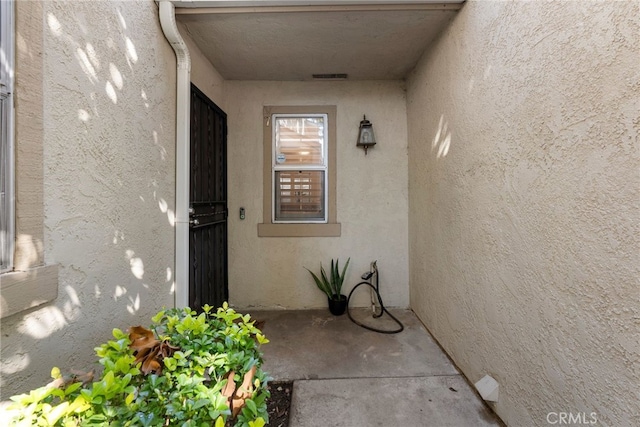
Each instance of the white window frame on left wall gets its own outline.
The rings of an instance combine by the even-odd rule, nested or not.
[[[13,260],[15,236],[15,173],[14,150],[14,80],[13,76],[14,66],[14,3],[12,0],[0,2],[0,135],[1,139],[0,146],[0,273],[13,270]]]

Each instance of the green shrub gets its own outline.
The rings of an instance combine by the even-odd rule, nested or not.
[[[213,426],[217,427],[232,426],[262,427],[268,419],[266,399],[270,396],[266,387],[267,377],[261,369],[262,358],[258,345],[269,342],[248,316],[237,313],[225,304],[214,313],[207,305],[200,315],[188,308],[160,311],[153,319],[151,330],[139,327],[131,328],[129,334],[117,329],[113,330],[114,339],[95,349],[103,370],[97,381],[89,380],[83,384],[79,377],[63,377],[58,367],[52,370],[53,382],[29,393],[12,397],[14,404],[10,410],[13,417],[10,425],[65,426]]]

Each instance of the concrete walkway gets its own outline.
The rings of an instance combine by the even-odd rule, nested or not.
[[[266,321],[263,330],[271,342],[263,346],[265,363],[263,368],[276,380],[294,380],[290,423],[291,427],[343,426],[347,427],[394,426],[450,426],[454,427],[477,426],[501,426],[502,424],[484,404],[410,310],[391,310],[405,326],[405,331],[394,335],[374,333],[352,323],[347,316],[333,316],[326,310],[286,311],[249,311],[253,318]],[[375,327],[393,329],[396,325],[388,319],[373,319],[369,310],[355,310],[354,317]]]

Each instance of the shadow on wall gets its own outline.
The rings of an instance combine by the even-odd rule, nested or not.
[[[49,242],[48,256],[60,266],[58,299],[51,304],[38,307],[2,320],[2,355],[0,363],[0,381],[1,399],[47,382],[50,369],[57,364],[63,369],[91,369],[95,360],[94,346],[111,337],[112,327],[125,328],[136,322],[144,322],[172,298],[174,287],[172,265],[166,267],[168,255],[172,261],[173,243],[161,238],[172,235],[176,215],[168,202],[174,198],[172,185],[173,158],[161,141],[161,137],[173,142],[173,134],[168,135],[158,117],[160,107],[173,112],[173,103],[168,106],[165,87],[157,88],[154,80],[164,69],[157,70],[156,51],[138,30],[135,37],[130,30],[121,8],[140,6],[124,4],[101,17],[100,29],[94,31],[88,18],[80,12],[46,12],[44,24],[47,49],[44,90],[56,94],[55,109],[44,109],[47,161],[55,161],[57,165],[45,173],[46,226]],[[36,49],[28,43],[29,35],[16,33],[16,46],[20,55],[35,55]],[[54,69],[67,69],[65,77],[48,77]],[[140,53],[132,37],[144,44]],[[19,235],[17,240],[33,241],[30,236]],[[122,313],[139,319],[118,318]],[[147,76],[147,69],[153,67],[155,75]],[[132,210],[140,215],[129,215]]]

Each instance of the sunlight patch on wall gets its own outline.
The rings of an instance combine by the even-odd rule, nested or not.
[[[118,244],[118,240],[119,240],[123,241],[125,238],[124,233],[121,232],[117,230],[114,231],[114,236],[112,241],[114,245]]]
[[[167,267],[166,270],[166,281],[169,282],[171,281],[172,277],[172,269],[169,267]]]
[[[95,117],[100,117],[100,116],[97,104],[97,96],[96,92],[91,92],[90,95],[90,99],[92,100],[93,104],[93,113]]]
[[[3,354],[2,358],[2,362],[0,364],[0,372],[4,375],[12,374],[20,372],[27,369],[31,361],[29,354],[25,352],[9,356]]]
[[[135,253],[134,251],[129,249],[126,253],[127,258],[129,261],[132,274],[138,279],[142,279],[144,275],[144,265],[142,259],[137,257],[134,257]]]
[[[79,109],[78,112],[78,118],[79,120],[84,122],[88,122],[90,118],[90,114],[85,110],[83,109]]]
[[[154,144],[158,147],[160,153],[161,159],[162,161],[166,160],[167,155],[167,151],[165,147],[162,146],[159,142],[158,132],[155,130],[152,132]]]
[[[76,291],[73,287],[69,286],[66,286],[65,288],[69,297],[70,301],[73,305],[78,307],[82,305]]]
[[[127,27],[126,22],[122,13],[120,9],[118,9],[117,12],[119,22],[122,28],[126,30]]]
[[[168,202],[163,198],[158,198],[156,191],[154,191],[153,196],[158,202],[158,207],[161,212],[166,214],[169,223],[173,228],[175,225],[175,215],[174,211],[168,208]],[[154,130],[154,138],[157,136]],[[154,187],[156,184],[154,180]]]
[[[61,36],[62,34],[62,26],[56,17],[52,13],[48,13],[47,16],[47,21],[50,31],[56,36]]]
[[[117,95],[113,86],[110,81],[107,81],[105,85],[105,91],[107,95],[111,100],[114,104],[117,104]]]
[[[95,50],[92,44],[88,43],[87,43],[85,47],[85,51],[87,55],[87,56],[94,67],[98,70],[100,70],[100,63]]]
[[[18,260],[14,266],[15,270],[26,270],[35,265],[38,264],[40,258],[39,255],[43,250],[43,243],[39,239],[35,239],[32,235],[22,233],[17,235],[15,242],[15,253],[16,251],[15,259]]]
[[[113,83],[118,90],[122,90],[123,88],[123,79],[122,75],[115,64],[111,63],[110,62],[109,67],[110,73]]]
[[[127,293],[127,289],[125,287],[118,285],[117,285],[114,292],[114,298],[116,301]]]
[[[148,109],[150,105],[148,101],[148,98],[143,88],[141,91],[141,98],[145,101],[144,104],[145,108],[147,108]]]
[[[75,289],[71,286],[66,286],[65,289],[69,298],[64,304],[63,308],[63,312],[66,320],[72,322],[76,320],[80,317],[81,313],[81,309],[82,305],[79,297]]]
[[[127,310],[130,314],[134,314],[139,310],[140,306],[140,297],[139,293],[138,293],[135,298],[129,298],[130,303],[128,304],[127,305]]]
[[[127,57],[129,60],[135,64],[138,60],[138,56],[135,47],[133,43],[129,37],[126,37],[126,39],[125,44],[126,42]]]
[[[159,208],[161,212],[166,213],[168,209],[168,205],[164,198],[160,198],[158,202]]]
[[[130,261],[131,269],[132,273],[136,278],[141,280],[143,278],[144,274],[144,268],[143,261],[139,258],[132,258]]]
[[[42,308],[25,319],[23,323],[18,328],[19,332],[35,339],[44,339],[51,335],[55,332],[64,328],[68,324],[61,310],[56,307],[47,306]]]
[[[76,57],[82,69],[85,74],[93,84],[98,83],[97,73],[87,54],[82,48],[78,47],[76,50]]]
[[[27,56],[31,61],[33,58],[33,53],[26,41],[23,35],[17,32],[16,37],[16,44],[17,52],[21,55]],[[2,57],[3,64],[8,63],[4,57]],[[1,54],[4,55],[4,53]]]
[[[431,153],[436,152],[437,158],[441,158],[445,157],[448,153],[450,148],[451,142],[451,133],[448,126],[448,122],[444,119],[444,114],[442,114],[439,122],[438,129],[434,138],[432,142],[432,146]]]

